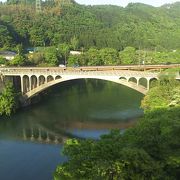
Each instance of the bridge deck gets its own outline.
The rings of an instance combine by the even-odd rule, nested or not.
[[[4,68],[0,68],[0,74],[3,78],[3,76],[19,76],[21,83],[21,90],[22,94],[29,98],[35,95],[49,87],[62,82],[77,79],[86,79],[88,78],[105,80],[114,82],[120,84],[124,85],[138,91],[143,94],[146,94],[150,87],[150,82],[154,79],[158,79],[159,72],[142,71],[142,70],[136,71],[138,70],[134,70],[140,66],[101,66],[103,67],[96,66],[93,67],[86,67],[72,68],[50,67],[22,67],[16,68],[12,67]],[[151,65],[149,66],[142,66],[151,69],[166,68],[171,66],[167,65]],[[146,84],[144,88],[141,81],[143,77],[146,81]],[[176,79],[180,79],[179,71],[176,76]],[[171,68],[175,66],[176,67],[180,67],[179,65],[173,65]],[[128,70],[124,70],[123,68],[129,68]],[[129,69],[133,68],[133,70]]]

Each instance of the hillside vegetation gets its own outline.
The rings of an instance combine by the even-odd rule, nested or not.
[[[118,6],[105,5],[101,6],[88,6],[80,5],[75,2],[70,0],[68,1],[58,0],[42,2],[42,10],[37,13],[35,6],[35,0],[9,0],[5,3],[0,3],[0,48],[5,48],[14,47],[18,44],[21,44],[26,47],[49,46],[55,46],[61,43],[70,43],[72,38],[75,37],[78,39],[78,49],[82,48],[89,49],[90,47],[103,48],[107,47],[116,49],[117,50],[123,50],[126,46],[131,46],[137,49],[143,49],[160,50],[165,49],[169,50],[178,49],[180,46],[180,2],[159,7],[155,7],[139,3],[130,3],[127,7],[123,8]]]

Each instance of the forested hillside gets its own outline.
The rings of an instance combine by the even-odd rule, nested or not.
[[[172,50],[180,48],[180,2],[175,3],[156,8],[148,5],[137,3],[131,3],[125,8],[117,6],[86,6],[80,5],[71,0],[67,1],[60,0],[48,1],[42,2],[42,9],[39,13],[36,10],[35,0],[29,0],[25,1],[21,0],[8,0],[8,2],[0,4],[0,48],[5,48],[14,47],[18,44],[22,44],[24,47],[49,46],[56,46],[61,43],[70,43],[70,42],[74,36],[78,41],[78,48],[88,49],[91,47],[102,48],[109,47],[118,50],[123,50],[126,46],[131,46],[137,49],[142,49],[159,50],[163,49]]]

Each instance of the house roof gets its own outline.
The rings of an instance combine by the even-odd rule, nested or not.
[[[15,56],[17,54],[15,52],[11,51],[0,51],[0,56]]]

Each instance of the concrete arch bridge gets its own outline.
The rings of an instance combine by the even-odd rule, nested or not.
[[[158,73],[156,72],[141,71],[123,70],[118,70],[96,71],[89,71],[69,70],[65,70],[61,68],[1,68],[0,70],[0,74],[4,77],[12,77],[19,78],[20,84],[19,90],[21,88],[21,92],[24,97],[24,98],[28,99],[36,95],[42,91],[56,84],[67,81],[71,80],[80,79],[97,79],[109,81],[117,83],[126,86],[135,90],[143,94],[147,93],[150,87],[150,82],[154,80],[158,80]]]

